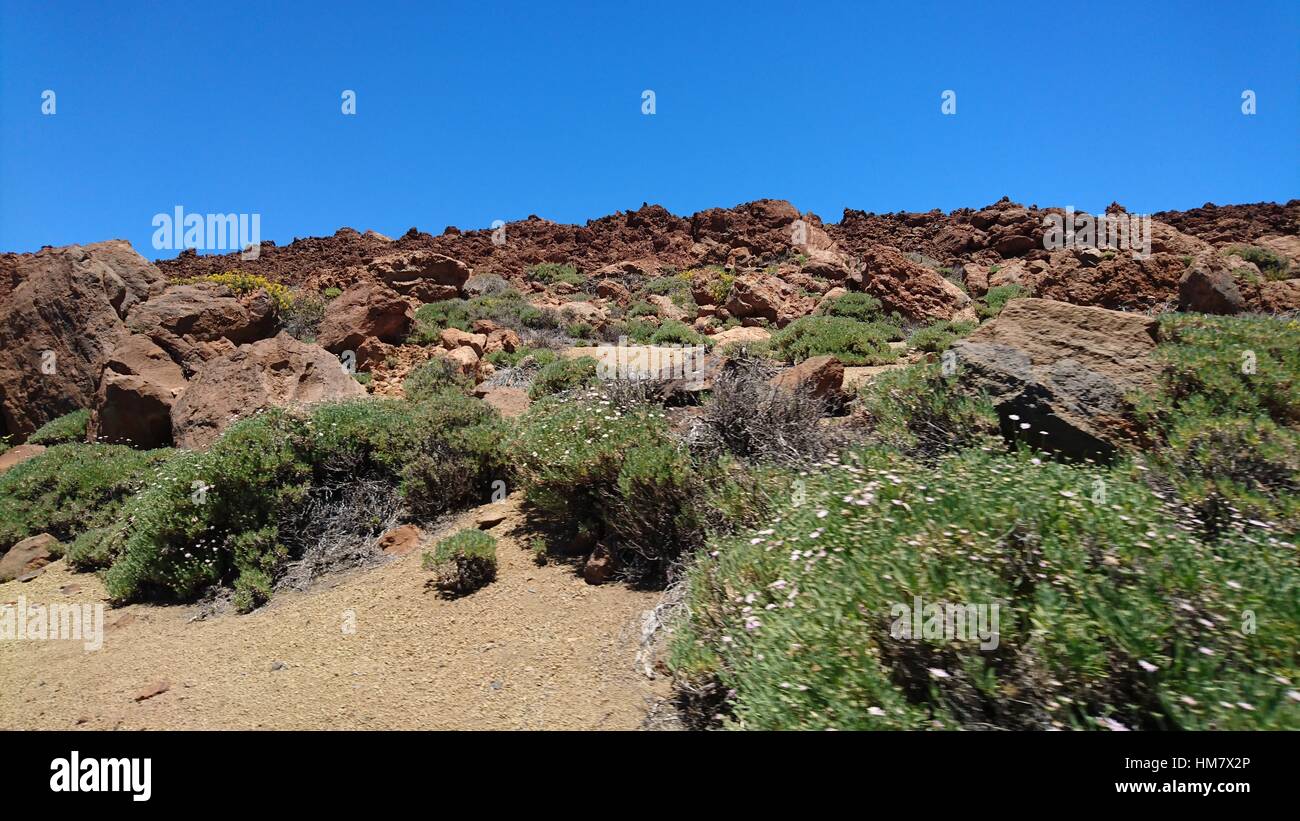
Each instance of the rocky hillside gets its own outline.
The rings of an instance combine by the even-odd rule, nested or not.
[[[481,702],[484,669],[424,643],[420,629],[361,640],[383,670],[421,658],[443,670],[459,704],[489,726],[524,726],[596,683],[617,700],[558,726],[630,726],[646,713],[639,676],[671,675],[673,722],[758,728],[1295,728],[1300,725],[1295,608],[1300,528],[1300,202],[1202,208],[1135,222],[1116,204],[1107,218],[1131,226],[1143,253],[1052,234],[1069,212],[1000,202],[979,210],[882,215],[848,211],[836,225],[767,199],[679,218],[654,205],[573,227],[531,218],[494,231],[410,232],[397,240],[351,230],[264,248],[258,260],[188,254],[153,265],[120,240],[0,256],[0,413],[0,605],[48,571],[63,592],[68,571],[97,571],[93,597],[116,608],[168,602],[261,625],[288,595],[307,595],[278,613],[324,613],[313,584],[344,569],[375,607],[445,626],[460,652],[580,633],[618,652],[510,654],[486,675],[573,684],[554,699]],[[127,679],[96,686],[95,725],[243,726],[272,720],[231,666],[219,688],[195,681],[205,705],[240,700],[236,724],[159,703],[128,715],[111,706]],[[160,654],[149,630],[114,646],[112,667],[167,669],[163,683],[131,681],[137,703],[167,697],[171,677],[194,678],[183,619],[172,612]],[[925,599],[1004,619],[975,636],[900,630],[890,613]],[[409,681],[374,726],[400,726],[408,714],[437,726],[461,726]],[[310,693],[339,693],[335,669],[301,678],[302,702],[284,726],[333,726]],[[530,619],[497,620],[537,594],[571,605],[541,634]],[[17,714],[11,690],[32,706],[42,695],[30,687],[0,688],[0,718]],[[602,595],[598,611],[583,606],[587,586],[613,586],[638,595]],[[256,644],[244,623],[228,622],[213,634]],[[595,611],[620,621],[619,628],[579,631]],[[31,664],[32,642],[3,652]],[[215,644],[192,658],[226,658]]]

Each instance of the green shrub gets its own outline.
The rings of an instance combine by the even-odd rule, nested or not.
[[[650,343],[656,345],[668,345],[672,344],[687,345],[704,345],[707,340],[688,325],[678,320],[665,320],[651,336]]]
[[[368,399],[318,405],[310,411],[273,409],[233,424],[205,453],[185,453],[169,461],[155,482],[132,498],[120,515],[121,523],[105,532],[93,552],[113,561],[104,579],[110,597],[121,602],[151,597],[189,599],[218,582],[234,585],[238,609],[247,610],[267,600],[292,553],[289,546],[298,534],[284,530],[305,502],[319,488],[336,487],[368,479],[396,485],[408,510],[424,519],[482,497],[491,478],[503,475],[504,463],[500,449],[504,428],[491,407],[454,389],[445,389],[420,402]]]
[[[902,452],[918,456],[932,456],[969,447],[1001,449],[998,415],[989,401],[967,395],[960,390],[958,375],[943,376],[940,366],[923,364],[885,372],[859,389],[858,417],[870,428],[872,440]]]
[[[717,680],[717,691],[732,693],[720,709],[730,726],[748,729],[910,729],[955,728],[1058,729],[1293,729],[1300,726],[1300,705],[1293,696],[1300,627],[1295,603],[1300,577],[1294,546],[1265,536],[1206,544],[1185,531],[1178,509],[1120,471],[1056,464],[1024,454],[1000,455],[971,450],[928,466],[911,463],[891,451],[865,451],[855,460],[800,477],[808,488],[760,528],[712,541],[687,573],[686,607],[672,638],[670,664],[686,684]],[[911,637],[899,629],[918,596],[923,604],[999,606],[995,648],[973,636]]]
[[[327,287],[322,293],[323,298],[328,301],[336,298],[342,294],[342,290],[337,287]]]
[[[566,333],[570,336],[576,339],[586,340],[592,337],[594,330],[592,326],[588,323],[579,321],[571,323],[565,327]]]
[[[1286,280],[1289,276],[1290,262],[1283,256],[1270,250],[1255,245],[1234,245],[1228,249],[1228,253],[1256,265],[1266,280]]]
[[[1013,299],[1027,297],[1031,294],[1028,288],[1015,284],[1007,284],[990,288],[982,299],[976,302],[976,311],[981,320],[993,318],[999,315],[1007,302]],[[991,267],[990,274],[995,271]]]
[[[90,416],[90,411],[86,409],[79,409],[50,421],[39,428],[28,437],[27,444],[40,445],[46,446],[72,442],[85,442],[87,435],[87,428]]]
[[[463,375],[454,363],[445,358],[433,357],[412,370],[403,381],[403,392],[410,401],[420,402],[446,389],[454,389],[467,392],[474,386],[472,378]]]
[[[450,327],[469,332],[476,320],[488,320],[502,326],[519,330],[525,327],[559,327],[558,320],[548,324],[542,311],[531,306],[517,290],[509,289],[498,293],[485,294],[469,299],[452,299],[424,304],[417,310],[408,340],[411,344],[436,344],[442,331]]]
[[[574,265],[569,263],[542,263],[529,268],[527,274],[528,278],[547,284],[564,283],[576,286],[580,286],[585,282]]]
[[[661,314],[658,306],[645,301],[638,301],[631,306],[627,311],[626,316],[632,318],[647,316],[653,316],[657,317]]]
[[[300,292],[295,295],[291,303],[280,314],[281,323],[285,331],[295,338],[309,342],[314,341],[325,316],[326,300],[308,292]]]
[[[956,340],[972,333],[976,327],[975,323],[965,322],[940,321],[915,331],[907,338],[908,347],[918,350],[937,353],[945,350]]]
[[[821,306],[819,313],[828,316],[838,316],[857,320],[861,322],[872,322],[882,319],[882,305],[880,301],[869,294],[858,292],[852,292],[843,295]]]
[[[169,450],[140,451],[126,446],[103,444],[65,443],[50,446],[45,452],[14,467],[0,475],[0,555],[22,539],[44,532],[64,543],[71,542],[84,532],[107,525],[116,519],[124,502],[147,483],[172,454]]]
[[[1156,444],[1149,463],[1202,517],[1204,527],[1212,534],[1228,528],[1240,528],[1243,519],[1267,519],[1291,534],[1300,533],[1300,321],[1265,317],[1214,317],[1198,315],[1177,315],[1161,318],[1157,358],[1163,366],[1160,391],[1135,398],[1139,419],[1146,423]]]
[[[432,553],[426,552],[422,560],[424,569],[436,571],[436,585],[444,597],[453,598],[469,594],[493,581],[497,573],[496,538],[475,528],[466,528],[439,542]]]
[[[579,397],[553,397],[537,403],[521,418],[508,451],[515,456],[517,473],[529,504],[544,518],[572,536],[583,531],[610,546],[620,576],[636,584],[659,585],[669,578],[680,557],[690,553],[702,540],[702,527],[697,500],[703,495],[692,470],[689,456],[669,435],[663,413],[652,406],[636,405],[624,411],[595,393]]]
[[[585,356],[572,359],[558,358],[543,367],[536,377],[529,391],[530,398],[536,400],[544,396],[593,384],[596,380],[599,363],[595,358]]]
[[[806,316],[795,321],[772,337],[771,348],[777,355],[790,362],[799,362],[818,355],[833,355],[844,365],[876,365],[894,361],[897,353],[887,344],[896,329],[877,323],[865,323],[844,317],[830,316]]]

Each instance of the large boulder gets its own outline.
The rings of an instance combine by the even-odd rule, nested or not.
[[[863,269],[859,275],[861,289],[879,299],[886,311],[896,311],[908,319],[920,321],[948,320],[971,301],[969,297],[956,285],[934,270],[909,259],[901,252],[888,246],[878,245],[867,248],[862,257]]]
[[[390,287],[375,282],[363,282],[352,287],[328,303],[317,337],[318,344],[334,353],[357,349],[366,339],[374,338],[387,343],[400,343],[405,339],[414,319],[414,312],[409,302]]]
[[[172,445],[172,428],[171,411],[186,382],[182,369],[158,346],[143,334],[132,334],[122,339],[110,355],[100,379],[88,428],[88,440],[130,444],[144,449]]]
[[[1245,301],[1234,277],[1226,262],[1213,251],[1198,254],[1179,280],[1178,305],[1181,310],[1213,314],[1236,314],[1244,309]]]
[[[223,285],[205,282],[172,286],[160,295],[134,308],[127,317],[126,324],[130,332],[147,335],[189,374],[197,372],[208,360],[227,354],[235,346],[266,338],[275,331],[276,321],[273,301],[265,291],[260,289],[244,295],[236,295]]]
[[[1083,456],[1109,456],[1132,431],[1129,396],[1155,391],[1158,368],[1154,359],[1156,321],[1149,315],[1078,306],[1045,299],[1019,299],[1008,302],[1000,316],[951,346],[962,367],[962,383],[969,389],[989,395],[999,414],[1004,435],[1026,440],[1042,448]]]
[[[801,295],[794,286],[774,276],[756,273],[737,277],[732,284],[723,307],[731,316],[741,319],[765,319],[781,328],[812,310],[815,304],[812,300]]]
[[[0,583],[24,577],[31,573],[39,571],[56,558],[55,553],[60,543],[52,536],[46,533],[41,533],[19,541],[0,557]]]
[[[455,297],[462,292],[472,273],[471,268],[460,261],[439,253],[423,250],[411,250],[376,257],[368,266],[369,271],[389,286],[401,294],[414,296],[426,302]]]
[[[12,435],[21,440],[44,423],[90,404],[106,357],[126,332],[122,317],[137,304],[164,289],[163,273],[134,252],[127,241],[114,240],[95,244],[44,249],[34,254],[0,254],[0,347],[5,353],[0,359],[0,435]]]
[[[805,392],[812,397],[824,402],[833,403],[842,399],[842,389],[844,378],[844,367],[834,356],[823,355],[810,358],[774,376],[769,382],[775,387],[792,392]]]
[[[343,367],[337,358],[317,345],[303,343],[283,332],[273,338],[243,345],[226,355],[207,363],[181,395],[172,411],[173,437],[176,446],[204,450],[235,420],[268,408],[311,404],[323,401],[365,396],[365,390]]]
[[[771,332],[761,327],[742,327],[733,328],[719,332],[711,337],[715,350],[730,344],[753,345],[768,341],[771,337]]]

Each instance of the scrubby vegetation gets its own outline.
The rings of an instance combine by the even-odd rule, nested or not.
[[[468,299],[449,299],[423,305],[417,310],[408,341],[414,344],[428,345],[438,343],[440,332],[448,328],[471,332],[473,323],[478,320],[488,320],[513,330],[555,328],[561,327],[565,324],[554,310],[532,306],[517,290],[509,289]]]
[[[527,273],[529,278],[547,284],[563,283],[575,286],[581,286],[584,281],[574,265],[567,263],[541,263],[529,269]]]
[[[79,409],[52,420],[39,428],[28,437],[27,444],[50,446],[56,444],[85,441],[90,416],[90,412],[85,409]]]
[[[1030,291],[1023,286],[1015,284],[1008,284],[989,288],[984,297],[975,302],[975,307],[978,315],[981,320],[994,318],[1000,314],[1007,302],[1013,299],[1022,298],[1030,296]],[[994,269],[990,269],[990,273],[994,273]]]
[[[976,327],[975,323],[958,321],[939,321],[932,324],[916,330],[907,339],[907,343],[910,348],[917,350],[936,353],[945,350],[956,340],[972,333]]]
[[[774,335],[770,341],[771,350],[786,361],[797,362],[819,355],[832,355],[845,365],[877,365],[895,361],[896,353],[888,344],[890,340],[902,336],[897,327],[887,323],[875,322],[863,322],[843,316],[809,316],[798,319]]]
[[[1253,245],[1237,245],[1229,248],[1228,253],[1256,265],[1266,280],[1284,280],[1290,276],[1290,262],[1283,256],[1268,249]]]
[[[687,617],[673,640],[672,664],[684,678],[716,677],[720,688],[735,692],[723,705],[730,726],[754,729],[1093,728],[1111,729],[1295,727],[1300,706],[1289,694],[1299,628],[1294,609],[1298,573],[1294,548],[1273,538],[1235,539],[1211,545],[1188,534],[1179,507],[1119,473],[1050,463],[1024,453],[1004,455],[968,450],[927,467],[886,451],[864,451],[834,469],[808,475],[804,504],[788,504],[765,527],[714,543],[689,572]],[[986,607],[985,637],[968,639],[901,632],[918,603]],[[1101,502],[1091,490],[1099,480],[1107,490]]]
[[[556,357],[543,366],[535,378],[529,392],[530,398],[535,400],[548,395],[574,389],[592,384],[596,380],[599,363],[595,358],[584,356],[572,359]]]
[[[452,598],[467,595],[495,580],[497,569],[496,538],[477,529],[470,528],[462,530],[438,543],[433,552],[426,552],[423,556],[424,569],[436,571],[435,584],[444,597]]]
[[[107,526],[117,520],[123,503],[150,480],[171,455],[169,450],[142,451],[120,445],[73,443],[51,445],[47,451],[0,474],[0,555],[21,539],[44,532],[67,544],[90,531]]]
[[[418,401],[368,399],[319,405],[311,411],[271,410],[238,422],[225,432],[206,453],[180,453],[123,507],[119,523],[103,530],[96,544],[86,546],[86,555],[109,567],[104,580],[111,598],[122,601],[151,598],[190,599],[214,584],[233,584],[240,609],[255,607],[271,595],[276,579],[303,545],[296,513],[307,500],[346,495],[352,485],[372,480],[397,487],[403,507],[415,518],[426,518],[486,497],[490,481],[505,472],[500,445],[505,430],[493,411],[485,404],[449,387]],[[327,503],[320,508],[357,512]]]
[[[260,290],[265,291],[270,298],[277,315],[283,315],[294,303],[294,295],[287,286],[269,280],[261,275],[252,274],[236,269],[218,274],[211,274],[191,280],[180,280],[181,284],[197,282],[209,282],[225,286],[228,290],[237,295],[245,295]]]
[[[1300,722],[1295,660],[1300,652],[1300,563],[1296,552],[1298,323],[1266,318],[1219,318],[1179,315],[1161,321],[1163,390],[1141,402],[1151,448],[1105,465],[1055,462],[1045,454],[1007,448],[988,403],[962,389],[960,377],[923,365],[883,374],[861,390],[855,417],[866,430],[864,443],[814,469],[784,472],[785,493],[764,496],[774,508],[730,536],[717,529],[687,569],[686,602],[672,640],[671,661],[688,715],[703,724],[755,729],[885,728],[1162,729],[1295,728]],[[942,632],[950,612],[988,631]],[[927,604],[933,607],[913,622],[910,609]]]
[[[1149,456],[1152,466],[1195,507],[1210,533],[1241,527],[1247,519],[1263,519],[1293,535],[1300,534],[1300,321],[1253,317],[1216,317],[1176,314],[1161,319],[1158,356],[1165,366],[1160,393],[1138,398],[1139,415],[1150,425],[1158,446]]]

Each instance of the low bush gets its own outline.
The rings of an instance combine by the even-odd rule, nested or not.
[[[1228,254],[1237,256],[1242,259],[1256,265],[1266,280],[1283,280],[1289,277],[1290,262],[1283,256],[1268,249],[1253,245],[1233,245],[1228,250]]]
[[[308,411],[275,409],[235,423],[205,453],[185,453],[171,460],[153,483],[132,498],[122,511],[121,523],[103,534],[93,552],[112,561],[104,580],[110,596],[120,602],[152,597],[189,600],[214,583],[233,584],[238,608],[245,611],[269,599],[276,581],[303,542],[297,530],[300,510],[325,489],[372,480],[398,487],[405,509],[418,518],[427,518],[483,497],[491,480],[504,475],[505,463],[500,447],[505,430],[492,408],[455,389],[444,389],[419,402],[373,399],[322,404]]]
[[[150,481],[172,454],[169,450],[140,451],[126,446],[105,444],[64,443],[51,445],[44,453],[17,465],[0,475],[0,555],[22,539],[44,532],[66,544],[88,531],[106,526],[116,520],[125,501]]]
[[[966,322],[939,321],[923,328],[917,329],[907,339],[908,346],[912,349],[936,353],[944,351],[955,341],[972,333],[976,327],[976,323]]]
[[[184,280],[185,283],[198,281],[216,283],[224,286],[236,295],[244,295],[259,290],[265,291],[272,301],[275,312],[280,315],[289,310],[294,301],[294,295],[286,285],[273,282],[260,275],[250,274],[237,269],[218,274],[211,274],[200,277],[196,280]]]
[[[527,277],[546,284],[563,283],[580,287],[585,281],[572,263],[541,263],[530,268],[527,272]]]
[[[989,288],[984,297],[976,302],[975,306],[977,314],[981,320],[993,318],[999,315],[1007,302],[1013,299],[1028,297],[1031,292],[1025,287],[1015,284],[1008,284]],[[990,273],[995,272],[990,268]]]
[[[711,542],[687,573],[686,603],[672,637],[670,662],[680,681],[731,694],[718,709],[728,726],[747,729],[1278,729],[1300,727],[1294,661],[1300,651],[1300,624],[1294,604],[1300,573],[1294,546],[1260,532],[1210,545],[1191,536],[1177,503],[1162,500],[1122,471],[1057,464],[1026,454],[999,455],[972,450],[924,466],[887,451],[864,451],[842,464],[800,477],[808,486],[760,527]],[[923,629],[916,635],[912,611],[919,605]]]
[[[850,292],[821,305],[818,312],[823,315],[844,317],[862,322],[872,322],[882,319],[882,303],[876,298],[868,294],[859,292]]]
[[[803,391],[791,391],[775,388],[768,381],[773,372],[760,361],[741,356],[732,361],[729,368],[716,378],[710,395],[703,405],[688,438],[692,451],[710,457],[727,454],[749,460],[794,463],[805,463],[822,457],[834,451],[839,441],[819,422],[828,410],[825,403]]]
[[[1147,460],[1158,477],[1198,511],[1202,525],[1212,536],[1230,528],[1240,530],[1247,519],[1265,519],[1291,534],[1300,534],[1300,321],[1265,317],[1216,317],[1182,314],[1163,317],[1159,327],[1160,344],[1155,355],[1163,366],[1159,391],[1136,398],[1139,418],[1146,423],[1157,445]]]
[[[296,339],[308,342],[314,342],[325,315],[326,299],[309,292],[301,292],[294,295],[291,304],[281,312],[280,319],[284,330]]]
[[[796,363],[818,355],[832,355],[845,365],[876,365],[894,361],[896,353],[887,343],[898,333],[897,328],[879,323],[866,323],[844,317],[832,316],[805,316],[773,335],[770,341],[771,350],[785,360]]]
[[[444,597],[453,598],[467,595],[494,581],[497,571],[496,538],[475,528],[466,528],[439,542],[433,552],[426,552],[423,556],[423,567],[436,573],[435,584]]]
[[[90,411],[86,409],[78,409],[48,422],[39,428],[28,437],[27,444],[48,446],[58,444],[73,442],[85,442],[87,435],[87,428],[90,416]]]
[[[473,379],[462,374],[456,365],[445,358],[433,357],[411,371],[403,381],[403,391],[408,400],[419,402],[447,389],[453,389],[467,392],[475,386]]]
[[[966,394],[959,388],[959,375],[944,376],[940,366],[920,364],[883,373],[860,388],[855,418],[867,426],[874,441],[909,455],[930,457],[965,448],[1001,449],[998,415],[989,401]]]
[[[595,358],[585,356],[572,359],[558,357],[541,368],[534,380],[529,392],[530,399],[536,400],[545,396],[593,384],[597,377],[599,363]]]
[[[509,289],[504,291],[482,295],[469,299],[452,299],[423,304],[416,312],[413,325],[408,337],[408,342],[421,345],[436,344],[442,331],[449,327],[469,332],[476,320],[488,320],[517,331],[527,328],[555,328],[563,324],[557,317],[545,315],[544,311],[550,309],[538,309],[529,304],[517,290]]]
[[[591,534],[591,539],[610,544],[620,576],[635,584],[662,585],[673,573],[681,557],[693,551],[702,541],[702,528],[697,501],[702,495],[688,455],[669,434],[663,412],[652,406],[637,406],[623,411],[595,390],[583,394],[548,398],[532,406],[520,420],[508,451],[515,456],[517,472],[529,504],[556,528],[574,537],[580,531]]]
[[[707,340],[688,325],[678,320],[664,320],[651,336],[650,343],[656,345],[703,345]]]

